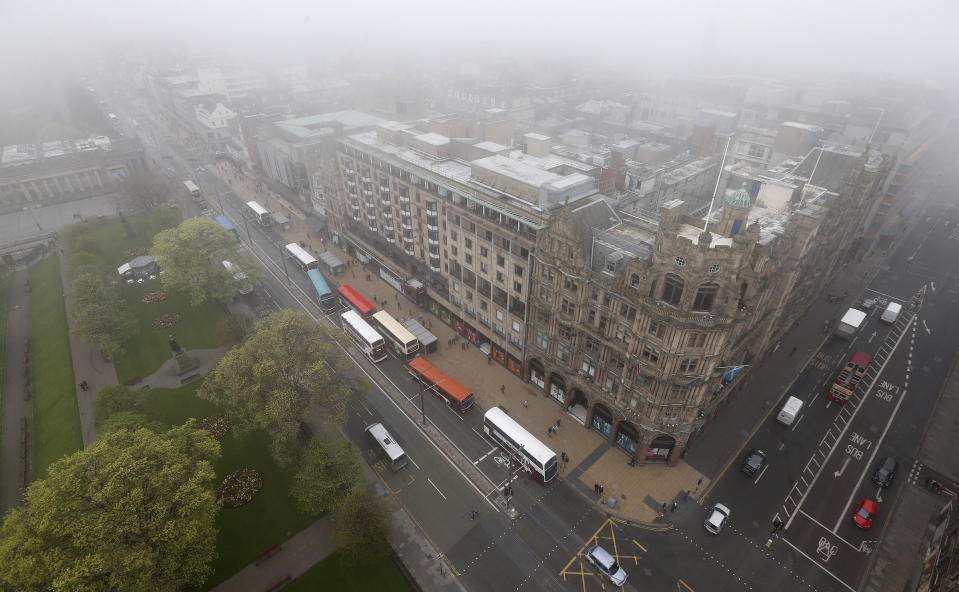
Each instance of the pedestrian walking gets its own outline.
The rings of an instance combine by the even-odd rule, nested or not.
[[[548,437],[552,437],[553,433],[553,426],[549,426],[551,427],[548,427],[547,432]]]
[[[667,504],[665,501],[662,505],[662,512],[664,515],[667,509]]]
[[[594,493],[599,494],[599,485],[598,483],[594,483]],[[665,504],[664,505],[665,507]]]
[[[524,400],[522,403],[522,405],[525,407],[523,408],[528,408],[528,400]]]
[[[678,507],[678,502],[674,501],[673,503],[672,501],[671,512],[675,512]]]
[[[795,346],[794,345],[791,349],[790,353],[789,355],[791,356],[795,354],[797,350],[797,347]]]
[[[561,425],[561,418],[557,418],[555,424],[557,428],[558,429]]]
[[[500,389],[501,393],[501,394],[505,394],[505,385],[501,385]]]

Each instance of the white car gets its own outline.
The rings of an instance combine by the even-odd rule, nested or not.
[[[587,549],[585,555],[588,562],[614,585],[618,587],[622,587],[627,579],[627,574],[624,569],[620,566],[613,556],[602,547],[598,545],[594,545]]]
[[[721,503],[716,503],[709,512],[704,524],[705,529],[712,534],[719,534],[731,513],[730,509],[725,505]]]

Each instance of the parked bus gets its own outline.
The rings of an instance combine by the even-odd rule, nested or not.
[[[493,407],[484,414],[483,428],[485,433],[498,445],[506,451],[525,468],[529,470],[536,479],[545,485],[553,479],[557,472],[557,465],[556,454],[514,420],[500,407]]]
[[[288,243],[285,247],[291,259],[295,261],[304,272],[317,268],[318,264],[317,260],[304,249],[296,243]]]
[[[343,306],[351,308],[359,314],[363,319],[367,319],[376,311],[376,307],[373,306],[354,289],[348,285],[343,285],[337,288]]]
[[[255,201],[246,202],[248,208],[247,210],[249,214],[256,222],[262,226],[270,226],[272,223],[272,218],[269,212],[261,205]]]
[[[227,217],[223,215],[214,216],[214,220],[220,225],[220,227],[229,232],[234,236],[237,242],[240,242],[240,238],[237,230]]]
[[[318,303],[321,309],[326,313],[336,310],[337,306],[337,299],[335,293],[330,289],[328,284],[321,272],[317,269],[308,269],[307,274],[313,286]]]
[[[408,360],[415,356],[419,348],[419,343],[415,336],[397,321],[387,311],[381,311],[374,313],[371,317],[382,330],[384,336],[393,348],[396,354],[405,360]]]
[[[450,407],[455,411],[462,414],[469,410],[474,404],[474,395],[470,390],[446,374],[430,362],[420,356],[416,356],[407,364],[409,372],[423,384],[429,387],[437,395],[443,398]]]
[[[223,267],[237,280],[239,292],[242,295],[246,295],[253,292],[253,287],[252,282],[249,281],[249,277],[235,265],[225,259],[222,263]]]
[[[408,463],[408,459],[400,445],[396,443],[388,432],[381,423],[376,423],[365,428],[365,432],[371,441],[378,449],[384,453],[392,471],[398,471]]]
[[[193,199],[201,198],[201,192],[198,186],[191,180],[186,180],[182,182]]]
[[[851,398],[866,372],[874,357],[864,352],[855,352],[840,372],[827,394],[828,398],[838,404],[843,405]]]
[[[354,311],[350,310],[340,315],[342,328],[352,340],[356,347],[363,351],[372,362],[379,362],[387,358],[386,346],[384,338]]]

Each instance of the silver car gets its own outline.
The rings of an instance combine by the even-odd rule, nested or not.
[[[716,503],[709,512],[704,524],[705,529],[712,534],[719,534],[731,513],[730,509],[725,505],[721,503]]]
[[[585,555],[587,560],[596,570],[600,572],[606,577],[617,587],[622,587],[627,579],[627,574],[610,553],[597,544],[587,549]]]

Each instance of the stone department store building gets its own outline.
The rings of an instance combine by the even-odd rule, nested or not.
[[[639,462],[674,461],[740,378],[802,313],[809,298],[820,293],[862,226],[862,216],[881,168],[861,157],[844,175],[840,192],[818,187],[795,175],[761,176],[719,198],[710,223],[686,215],[683,201],[674,198],[646,215],[618,211],[616,199],[600,194],[596,187],[597,167],[550,153],[551,138],[527,133],[523,149],[454,139],[404,123],[382,122],[370,130],[331,139],[324,152],[324,204],[333,238],[357,257],[376,266],[381,277],[410,296],[518,376],[538,387],[587,429],[593,429]]]

